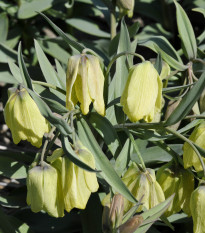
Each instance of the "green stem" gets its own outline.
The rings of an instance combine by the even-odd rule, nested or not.
[[[43,166],[44,159],[47,146],[50,139],[52,135],[56,128],[57,127],[53,126],[48,135],[45,141],[42,151],[41,156],[40,165]]]
[[[110,12],[110,21],[111,29],[110,27],[111,41],[116,35],[116,22],[115,11],[115,7],[113,7],[113,8]]]
[[[66,91],[54,85],[47,83],[39,81],[32,81],[32,84],[36,84],[50,88],[51,88],[65,95],[66,95]]]
[[[183,162],[180,156],[171,148],[163,141],[161,140],[159,141],[155,141],[157,142],[153,141],[152,143],[158,146],[164,150],[171,155],[177,165],[179,162],[183,167]]]
[[[131,128],[132,129],[136,128],[149,129],[156,129],[163,128],[163,122],[159,123],[128,123],[116,125],[115,124],[114,128],[119,129],[123,129],[127,128],[127,129]]]
[[[109,72],[113,64],[119,57],[123,56],[132,55],[138,57],[142,60],[143,63],[145,60],[143,56],[139,54],[126,51],[124,52],[122,52],[113,57],[113,58],[108,65],[105,76],[105,79],[109,78],[108,77]]]
[[[188,116],[187,116],[183,119],[189,119],[193,118],[200,119],[205,119],[205,116],[203,115],[190,115]]]
[[[201,59],[196,58],[196,59],[193,60],[193,62],[199,62],[203,64],[204,65],[205,65],[205,61]]]
[[[146,172],[146,167],[140,152],[138,147],[132,134],[127,130],[126,131],[126,132],[128,135],[132,143],[137,154],[142,166],[144,172]]]
[[[170,133],[171,133],[177,137],[188,143],[192,148],[197,155],[199,159],[203,169],[204,176],[205,178],[205,166],[200,154],[196,147],[194,146],[192,142],[181,134],[174,130],[168,127],[166,127],[166,130]]]

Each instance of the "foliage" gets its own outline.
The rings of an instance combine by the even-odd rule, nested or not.
[[[3,103],[5,120],[11,131],[25,136],[21,140],[28,139],[32,132],[27,129],[39,114],[50,125],[50,132],[40,136],[39,149],[22,140],[16,147],[13,143],[6,144],[3,138],[0,147],[0,178],[4,188],[0,189],[0,230],[5,233],[22,232],[56,232],[92,233],[101,232],[121,232],[150,233],[180,231],[191,233],[195,229],[200,229],[194,208],[196,199],[192,200],[190,213],[189,202],[190,196],[202,187],[205,171],[204,159],[205,155],[204,128],[205,54],[205,35],[203,28],[205,6],[203,0],[166,1],[144,0],[129,2],[105,0],[22,0],[14,1],[0,0],[0,99]],[[57,196],[67,188],[66,194],[71,204],[76,202],[71,199],[80,196],[76,201],[79,205],[67,206],[64,217],[56,218],[54,203]],[[115,200],[116,194],[121,194],[126,204],[126,212],[120,200],[120,214],[112,210],[116,205]],[[189,156],[198,161],[197,170],[194,164],[184,165],[185,158],[181,156]],[[163,190],[166,200],[158,204],[157,190]],[[38,176],[31,176],[34,182],[28,179],[29,171],[35,171],[38,166],[38,171],[44,169]],[[137,194],[138,186],[144,176],[148,185]],[[89,180],[96,180],[96,175],[100,188],[96,191],[97,183],[92,190]],[[151,204],[143,207],[143,199],[148,192]],[[10,98],[5,94],[10,87],[14,87],[14,98]],[[195,191],[188,189],[189,177],[195,182]],[[54,179],[46,172],[45,163],[52,168]],[[52,196],[52,212],[49,208],[50,202],[48,193],[52,190],[56,194]],[[33,213],[27,203],[32,205],[32,210],[36,209],[33,202],[40,204],[37,213]],[[4,124],[3,113],[0,112],[0,124]],[[142,71],[146,65],[152,72]],[[59,180],[66,175],[69,182]],[[151,78],[155,78],[155,84],[151,87]],[[35,198],[28,201],[27,186],[29,186],[29,198]],[[38,194],[41,189],[40,201],[34,194]],[[68,80],[70,76],[73,83],[71,88]],[[66,174],[66,160],[70,170]],[[83,112],[83,105],[87,105],[87,110]],[[183,143],[187,153],[183,155]],[[64,205],[63,196],[59,202]],[[51,189],[48,185],[56,182]],[[136,86],[140,87],[136,96]],[[27,98],[22,94],[22,86]],[[73,105],[68,108],[68,101]],[[194,229],[192,218],[194,212]],[[139,111],[143,116],[138,118]],[[42,127],[37,124],[31,127]],[[17,98],[18,104],[13,104]],[[141,105],[134,106],[141,101]],[[104,75],[104,84],[101,83]]]

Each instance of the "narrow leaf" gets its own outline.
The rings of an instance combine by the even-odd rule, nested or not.
[[[64,88],[60,85],[62,84],[58,81],[58,77],[55,70],[53,68],[43,51],[40,46],[36,40],[34,40],[36,52],[37,53],[38,61],[39,63],[44,76],[47,82],[55,86],[62,88]],[[57,91],[50,88],[51,93],[52,92],[60,98],[65,100],[65,96]]]
[[[62,135],[63,134],[65,136],[69,135],[72,131],[67,122],[62,118],[60,118],[54,115],[46,103],[34,92],[29,89],[27,89],[30,94],[34,100],[38,107],[42,115],[52,124],[58,128]]]
[[[44,16],[44,18],[56,32],[57,33],[71,46],[73,47],[81,53],[82,51],[85,47],[79,43],[69,38],[69,36],[67,35],[57,26],[46,16],[42,13],[38,12],[43,18]]]
[[[182,46],[185,51],[185,55],[190,59],[196,58],[197,52],[197,47],[195,35],[191,24],[189,19],[186,13],[181,6],[181,5],[174,0],[174,1],[176,8],[177,23],[178,29],[179,34],[183,44],[183,46]]]
[[[160,216],[164,213],[171,203],[174,197],[174,195],[171,196],[163,202],[152,208],[153,209],[148,210],[141,214],[144,219],[144,222],[142,224],[134,233],[143,233],[147,232],[147,231],[151,226],[154,222],[158,220]]]
[[[180,103],[170,116],[165,123],[166,126],[173,125],[184,118],[191,110],[194,105],[196,102],[200,97],[202,92],[203,92],[205,84],[205,73],[203,73],[197,82],[189,92],[185,95]]]
[[[137,203],[136,199],[133,196],[122,181],[113,168],[106,156],[102,151],[95,138],[86,122],[82,117],[77,123],[78,127],[78,134],[80,139],[87,148],[91,151],[95,158],[96,162],[97,169],[101,170],[102,172],[101,174],[103,177],[110,185],[112,187],[118,192],[120,193],[126,198],[130,201],[134,203]]]
[[[114,128],[108,119],[105,118],[96,113],[91,113],[89,116],[89,121],[96,130],[102,137],[114,157],[118,148],[119,149],[121,147],[119,139],[115,129]]]
[[[30,89],[33,90],[31,79],[30,75],[29,74],[25,64],[24,61],[21,48],[21,42],[19,43],[18,52],[18,62],[20,70],[21,75],[23,80],[24,85]]]

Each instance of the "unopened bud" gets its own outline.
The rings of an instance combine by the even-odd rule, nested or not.
[[[137,215],[133,217],[119,227],[118,230],[119,233],[134,233],[139,227],[143,222],[143,217],[141,215]]]

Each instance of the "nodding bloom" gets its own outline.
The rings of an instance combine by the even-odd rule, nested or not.
[[[135,122],[143,119],[147,122],[153,121],[155,116],[161,111],[162,105],[162,82],[159,76],[157,71],[151,63],[150,61],[146,61],[132,67],[129,73],[127,82],[121,98],[120,102],[123,107],[123,110],[130,120],[130,121]]]
[[[31,206],[31,210],[36,213],[42,210],[43,210],[53,217],[63,217],[64,215],[64,202],[62,192],[62,187],[59,172],[52,166],[44,162],[42,166],[36,166],[32,168],[28,171],[27,182],[27,204]]]
[[[193,192],[191,196],[190,204],[192,219],[193,217],[193,232],[196,233],[201,233],[205,232],[205,220],[204,222],[205,216],[205,187],[203,183],[201,186],[200,186],[195,190]]]
[[[42,140],[44,133],[48,133],[50,128],[49,123],[41,114],[39,109],[35,102],[31,97],[28,92],[25,88],[19,86],[19,88],[14,88],[10,89],[9,98],[7,102],[5,107],[4,112],[5,121],[11,131],[13,140],[16,145],[22,140],[26,140],[30,142],[33,146],[40,147],[42,144]]]
[[[127,14],[129,18],[132,18],[133,14],[134,7],[135,1],[133,0],[117,0],[116,3],[119,8],[119,10],[122,15],[126,15]]]
[[[92,55],[84,54],[76,55],[70,57],[68,63],[67,73],[66,86],[66,105],[69,110],[73,110],[76,104],[79,102],[82,113],[85,115],[89,112],[89,107],[92,101],[93,102],[94,108],[100,115],[105,116],[105,107],[103,95],[104,83],[104,77],[103,73],[101,69],[99,60],[96,56]]]
[[[52,163],[54,167],[58,167],[61,172],[61,178],[63,194],[64,198],[65,208],[69,213],[73,208],[85,209],[86,205],[91,194],[91,192],[96,192],[99,187],[97,180],[96,174],[92,172],[87,171],[79,167],[69,160],[66,156],[63,156],[58,158]],[[77,146],[77,150],[75,151],[77,155],[84,163],[88,165],[92,168],[95,168],[95,161],[93,156],[89,150],[85,147],[84,147],[79,140],[78,142],[76,142]],[[57,154],[63,154],[63,149],[56,149],[59,150]]]
[[[184,167],[187,168],[193,166],[197,172],[203,170],[201,163],[197,155],[192,148],[187,142],[185,142],[183,148],[183,157]],[[204,149],[205,149],[205,121],[203,121],[200,125],[195,128],[189,138],[190,140],[200,147]],[[203,156],[202,159],[205,164],[205,159]]]
[[[189,206],[191,194],[193,192],[194,188],[194,176],[189,172],[179,165],[174,164],[174,161],[170,161],[170,162],[161,167],[157,172],[157,180],[161,187],[164,193],[166,199],[167,198],[171,196],[171,195],[175,193],[174,199],[166,211],[165,214],[167,217],[182,210],[189,216],[191,215],[190,210],[190,206]]]
[[[143,209],[143,205],[146,209],[149,209],[164,201],[165,199],[163,191],[156,179],[154,170],[147,168],[145,172],[140,169],[139,168],[135,163],[132,163],[132,164],[122,178],[122,180],[133,195],[138,201],[141,200],[142,206],[139,207],[137,211],[141,211]],[[125,198],[124,207],[125,212],[126,212],[135,205],[131,202],[126,199]]]

